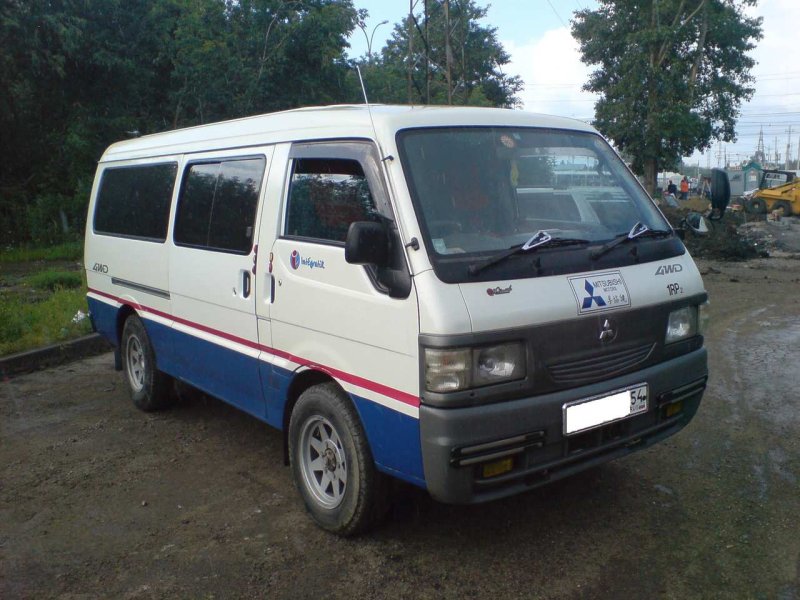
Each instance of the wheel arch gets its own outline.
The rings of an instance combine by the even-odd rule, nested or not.
[[[301,395],[307,390],[313,386],[332,382],[338,389],[346,400],[352,404],[359,419],[363,421],[357,407],[350,396],[333,376],[321,370],[311,368],[296,372],[287,390],[282,419],[284,465],[289,465],[289,447],[288,442],[290,418],[296,404]]]
[[[115,327],[115,339],[114,350],[115,370],[122,371],[121,343],[123,330],[125,323],[129,316],[138,314],[130,304],[122,304],[117,312]]]

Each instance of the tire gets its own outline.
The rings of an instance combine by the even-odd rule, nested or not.
[[[387,493],[385,476],[376,470],[364,430],[351,402],[334,383],[312,386],[301,395],[291,414],[289,428],[289,455],[294,481],[309,513],[321,528],[341,536],[349,536],[365,531],[385,513]]]
[[[766,203],[764,199],[760,198],[752,198],[746,201],[746,209],[748,213],[755,214],[765,214],[767,211]]]
[[[131,315],[125,322],[121,342],[121,351],[124,376],[134,405],[141,410],[148,412],[164,409],[171,405],[174,399],[171,393],[171,378],[167,375],[156,369],[155,354],[142,321],[136,315]]]
[[[780,200],[775,202],[772,206],[772,210],[776,210],[783,209],[783,216],[792,216],[792,208],[791,204],[787,201],[783,200]]]

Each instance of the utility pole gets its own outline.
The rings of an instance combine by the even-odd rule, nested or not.
[[[413,12],[415,0],[409,0],[408,33],[408,56],[407,60],[408,64],[407,75],[407,91],[408,105],[412,104],[412,89],[413,67],[413,43],[415,31],[414,30],[414,17]]]
[[[779,165],[780,155],[778,151],[778,147],[777,136],[775,136],[774,141],[774,168],[779,168]]]
[[[429,0],[423,0],[425,27],[425,75],[426,87],[425,104],[430,105],[430,90],[431,86],[429,49],[430,45],[429,26],[429,6],[428,4]]]
[[[785,169],[790,169],[791,153],[791,142],[792,128],[791,124],[786,132],[787,134],[787,144],[785,158]]]
[[[759,137],[756,151],[754,157],[756,162],[763,166],[765,162],[766,158],[764,149],[763,128],[763,124],[760,129]]]

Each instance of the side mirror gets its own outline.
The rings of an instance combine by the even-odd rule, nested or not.
[[[352,222],[349,227],[345,243],[345,261],[351,264],[371,264],[381,267],[387,266],[389,262],[389,238],[385,226],[381,223],[366,221]]]
[[[697,235],[703,235],[708,234],[709,230],[708,223],[704,216],[697,212],[689,212],[684,220],[685,227]]]
[[[721,219],[728,205],[731,196],[729,180],[727,174],[724,170],[717,168],[712,169],[711,186],[712,190],[711,194],[712,208],[712,213],[717,219]]]

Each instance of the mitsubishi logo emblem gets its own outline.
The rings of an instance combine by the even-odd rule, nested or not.
[[[612,342],[616,338],[617,334],[616,325],[609,319],[605,319],[601,330],[599,336],[599,340],[602,342]]]
[[[590,309],[593,303],[595,303],[597,307],[604,307],[607,303],[601,295],[594,295],[594,286],[587,280],[585,280],[584,288],[588,296],[583,299],[582,310]]]

